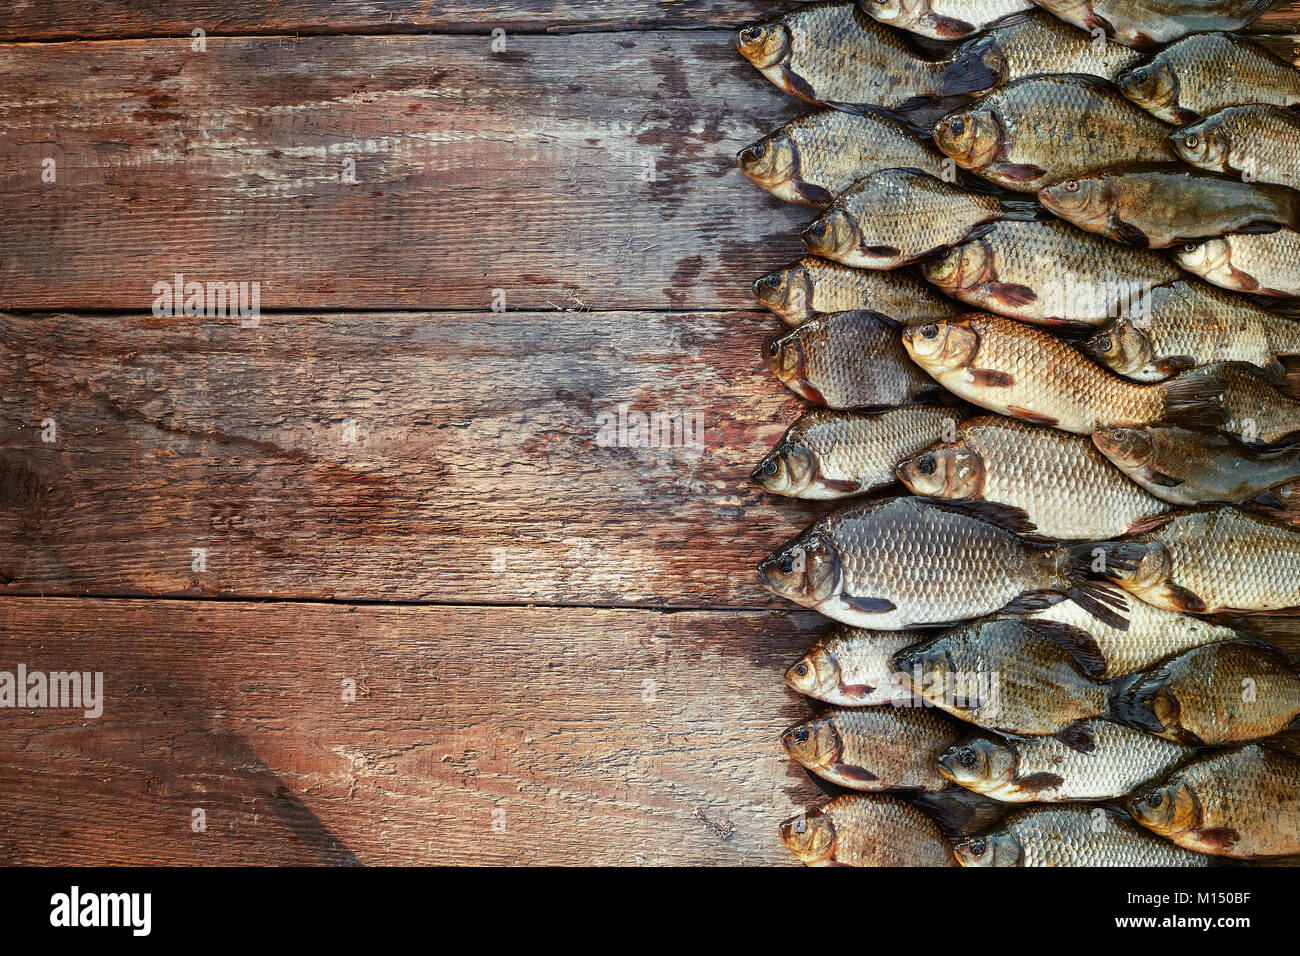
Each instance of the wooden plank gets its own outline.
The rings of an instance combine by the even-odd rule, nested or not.
[[[586,307],[596,309],[749,307],[752,278],[802,250],[796,235],[811,211],[783,204],[758,189],[735,168],[736,151],[802,110],[737,56],[725,35],[713,33],[521,37],[502,55],[488,55],[480,40],[462,37],[213,38],[204,53],[192,53],[186,40],[0,46],[0,218],[24,226],[0,234],[0,308],[150,309],[156,284],[179,272],[197,280],[259,282],[262,308],[389,308],[488,309],[500,289],[508,308]],[[42,182],[45,159],[55,162],[56,182]],[[343,182],[346,161],[355,162],[355,183]]]
[[[776,740],[783,729],[809,712],[806,702],[783,686],[782,673],[814,641],[815,615],[438,607],[396,607],[0,598],[0,670],[103,672],[104,707],[98,720],[70,710],[34,709],[4,712],[0,742],[0,861],[27,864],[784,864],[794,862],[777,840],[776,823],[822,797],[803,769],[787,761]],[[190,827],[195,808],[206,812],[206,833]],[[343,680],[356,681],[356,701],[343,702]],[[504,813],[502,833],[492,829],[497,809]]]
[[[91,6],[69,0],[17,0],[0,14],[0,40],[56,40],[145,36],[184,36],[198,26],[211,34],[406,32],[485,33],[496,27],[517,31],[634,29],[731,26],[794,6],[793,0],[649,0],[570,2],[559,0],[445,0],[430,4],[424,0],[285,0],[272,4],[250,0],[187,0],[159,5],[142,5],[136,0],[106,0]],[[1267,10],[1251,28],[1257,31],[1292,31],[1300,26],[1300,5],[1291,0]]]
[[[806,524],[815,509],[760,493],[747,474],[800,410],[800,401],[775,381],[760,362],[761,342],[781,324],[767,314],[591,313],[262,315],[259,328],[245,329],[237,319],[0,315],[0,577],[11,594],[138,594],[691,606],[771,603],[754,578],[755,561]],[[669,429],[656,446],[601,445],[602,413],[615,422],[623,415],[680,412],[701,416],[700,449]],[[192,548],[206,549],[205,572],[193,571]]]

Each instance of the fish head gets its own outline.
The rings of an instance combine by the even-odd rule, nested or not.
[[[1039,189],[1037,196],[1042,205],[1055,215],[1089,231],[1100,232],[1105,228],[1110,216],[1113,194],[1109,180],[1103,176],[1092,176],[1085,178],[1068,180]]]
[[[737,162],[742,171],[756,183],[765,189],[772,191],[792,182],[798,168],[798,157],[796,145],[791,137],[782,130],[766,136],[738,152]]]
[[[859,0],[858,7],[874,19],[902,29],[906,29],[916,26],[924,16],[930,12],[931,6],[929,0]]]
[[[935,144],[959,165],[965,168],[975,170],[983,169],[998,159],[1005,149],[1005,130],[996,110],[987,105],[979,105],[947,114],[936,123],[932,131]]]
[[[800,814],[781,823],[778,830],[781,841],[805,865],[815,865],[829,861],[835,851],[836,835],[833,820],[819,808],[805,814]]]
[[[809,770],[825,769],[839,761],[843,753],[843,745],[832,715],[823,715],[794,725],[785,731],[781,737],[781,744],[787,754]]]
[[[1108,329],[1097,333],[1084,343],[1083,350],[1098,363],[1122,375],[1129,375],[1140,371],[1152,363],[1154,358],[1154,349],[1147,335],[1130,320],[1121,318]]]
[[[760,583],[774,593],[806,606],[815,606],[831,598],[838,590],[841,574],[839,557],[832,543],[821,530],[815,528],[802,534],[773,553],[757,565]]]
[[[1021,845],[1015,836],[1007,830],[995,833],[962,839],[954,843],[954,852],[959,863],[964,867],[1014,867],[1022,865],[1023,853]]]
[[[1173,256],[1180,266],[1195,274],[1203,276],[1211,272],[1225,268],[1230,262],[1230,245],[1224,238],[1214,238],[1198,242],[1188,243],[1173,251]]]
[[[812,280],[807,267],[801,262],[766,274],[753,282],[753,290],[756,301],[773,312],[787,319],[807,317],[812,312],[811,305],[813,294]]]
[[[941,444],[898,465],[896,473],[900,481],[915,494],[947,499],[966,499],[978,497],[983,489],[984,465],[981,456],[962,438],[954,442]]]
[[[1094,432],[1091,437],[1094,444],[1110,461],[1122,469],[1129,470],[1140,468],[1150,461],[1155,450],[1155,444],[1153,436],[1149,430],[1141,428],[1114,428]]]
[[[841,683],[842,671],[839,661],[833,652],[823,645],[818,644],[786,672],[785,681],[792,689],[804,695],[818,699],[827,699],[832,692],[838,690]]]
[[[1179,81],[1170,63],[1164,57],[1156,56],[1150,61],[1121,71],[1115,78],[1116,85],[1124,96],[1144,109],[1163,118],[1172,118],[1176,113],[1179,94]]]
[[[852,217],[845,209],[831,208],[808,225],[801,233],[801,239],[809,252],[824,258],[841,261],[843,257],[854,249],[858,240],[858,230]]]
[[[772,338],[764,346],[763,355],[765,363],[773,375],[788,387],[812,401],[822,404],[818,397],[809,394],[806,382],[810,350],[825,346],[829,334],[823,326],[806,323],[785,335]]]
[[[1180,158],[1192,165],[1206,170],[1227,171],[1231,141],[1219,118],[1212,116],[1171,133],[1169,139],[1171,147]]]
[[[792,496],[800,494],[814,483],[819,473],[819,463],[815,453],[794,441],[782,440],[753,471],[750,476],[752,481],[769,492]]]
[[[949,319],[903,328],[902,341],[910,357],[921,367],[934,376],[966,367],[974,360],[979,348],[981,338],[972,323],[966,319]]]
[[[1012,747],[988,737],[976,737],[951,747],[938,757],[937,768],[941,775],[965,788],[983,793],[1000,786],[1011,783],[1015,776],[1017,767],[1016,752]]]
[[[1137,822],[1158,834],[1170,838],[1201,827],[1202,815],[1200,803],[1193,788],[1176,774],[1169,779],[1139,790],[1130,797],[1126,805],[1129,812]]]
[[[982,238],[960,244],[922,261],[920,268],[925,279],[949,295],[958,296],[973,289],[991,277],[994,271],[995,259],[986,241]]]
[[[789,53],[791,45],[791,35],[788,27],[779,18],[743,26],[737,31],[734,38],[736,48],[753,66],[760,70],[767,69],[781,62]]]

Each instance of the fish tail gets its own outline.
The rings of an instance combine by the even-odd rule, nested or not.
[[[1195,429],[1214,430],[1227,423],[1228,415],[1225,405],[1226,382],[1218,366],[1207,366],[1187,371],[1161,386],[1164,391],[1164,409],[1162,420]]]
[[[1116,572],[1137,568],[1132,556],[1119,559],[1112,558],[1112,553],[1124,547],[1122,542],[1085,543],[1064,546],[1069,566],[1070,585],[1064,593],[1079,606],[1104,623],[1119,630],[1128,630],[1129,622],[1123,613],[1129,609],[1125,593],[1109,579]]]
[[[1040,221],[1049,218],[1049,214],[1042,208],[1036,200],[1020,198],[999,199],[1000,209],[1000,218],[1004,220],[1019,221]]]
[[[935,91],[940,97],[981,92],[991,89],[1000,82],[1001,77],[984,63],[981,57],[972,53],[967,55],[960,55],[945,63],[939,72]]]
[[[1141,706],[1139,692],[1143,685],[1144,672],[1115,677],[1108,685],[1106,710],[1110,719],[1130,727],[1152,733],[1160,733],[1163,728],[1148,708]]]
[[[954,837],[966,836],[987,830],[998,823],[1015,805],[1007,804],[962,788],[954,788],[934,793],[923,794],[916,799],[917,805],[928,811],[942,829]]]

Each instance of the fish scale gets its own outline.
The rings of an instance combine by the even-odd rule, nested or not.
[[[1171,42],[1192,33],[1210,30],[1233,30],[1249,24],[1276,0],[1034,0],[1035,4],[1089,33],[1099,28],[1108,36],[1127,46],[1148,47]]]
[[[1091,74],[1110,80],[1121,70],[1142,58],[1142,53],[1114,43],[1097,44],[1093,38],[1042,11],[1034,11],[1020,16],[1008,18],[985,35],[964,43],[955,56],[956,61],[980,60],[990,67],[1002,84],[1026,77],[1054,73]]]
[[[1232,362],[1208,367],[1227,382],[1227,389],[1224,394],[1224,405],[1229,415],[1223,429],[1252,442],[1277,443],[1300,430],[1300,399],[1283,388],[1254,366],[1236,362]]]
[[[958,862],[965,866],[1087,867],[1105,866],[1114,867],[1154,866],[1167,867],[1203,867],[1213,865],[1210,858],[1178,847],[1145,832],[1126,818],[1094,807],[1034,807],[1020,812],[1000,828],[985,836],[961,841],[956,848]]]
[[[1189,245],[1174,252],[1174,258],[1183,268],[1223,288],[1246,293],[1255,293],[1274,296],[1300,296],[1300,233],[1288,228],[1265,234],[1239,234],[1220,237]],[[1300,325],[1291,320],[1294,332],[1289,328],[1284,330],[1300,338]],[[1280,347],[1296,348],[1292,343],[1275,343],[1273,348],[1280,351]]]
[[[1258,181],[1300,189],[1300,153],[1296,150],[1300,139],[1300,116],[1293,110],[1271,105],[1252,104],[1225,108],[1175,133],[1172,140],[1177,155],[1192,165],[1214,171],[1236,174],[1248,172]]]

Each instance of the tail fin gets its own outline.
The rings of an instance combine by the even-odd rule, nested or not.
[[[1111,683],[1108,693],[1108,712],[1111,720],[1133,728],[1156,734],[1161,733],[1164,729],[1148,707],[1143,706],[1143,690],[1149,686],[1149,681],[1159,682],[1158,670],[1151,673],[1141,672],[1115,678]]]
[[[1122,613],[1129,611],[1127,600],[1121,589],[1111,581],[1099,579],[1113,576],[1113,572],[1136,569],[1136,561],[1132,556],[1116,559],[1111,554],[1127,547],[1121,542],[1107,542],[1093,543],[1086,542],[1065,546],[1069,561],[1071,585],[1064,593],[1079,606],[1104,623],[1118,630],[1129,630],[1129,621]]]
[[[1001,219],[1016,221],[1040,221],[1050,218],[1050,214],[1043,209],[1036,200],[1017,198],[1018,199],[1000,199],[1001,211]]]
[[[906,128],[913,136],[926,141],[932,137],[932,130],[914,122],[900,112],[876,105],[868,104],[851,103],[842,101],[825,101],[825,105],[840,111],[867,118],[878,118],[892,121]]]
[[[929,811],[941,828],[954,837],[966,836],[985,831],[996,825],[1018,806],[1001,802],[962,788],[953,788],[948,790],[920,795],[916,800],[917,805]]]
[[[937,93],[942,96],[969,94],[990,90],[1001,82],[1001,76],[995,71],[985,64],[977,50],[970,50],[956,57],[939,72],[936,88]]]
[[[1165,398],[1163,420],[1168,423],[1176,423],[1190,428],[1212,430],[1224,425],[1229,418],[1225,405],[1225,394],[1228,386],[1219,367],[1207,366],[1189,370],[1162,384]]]

